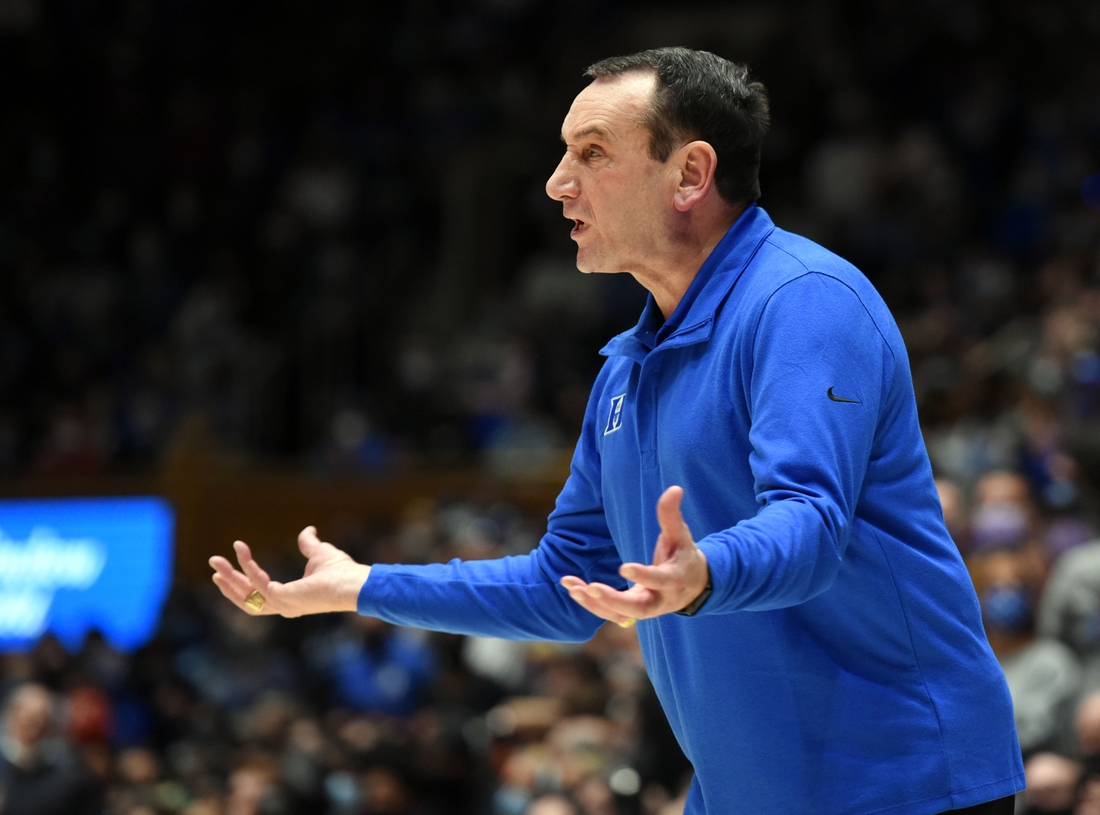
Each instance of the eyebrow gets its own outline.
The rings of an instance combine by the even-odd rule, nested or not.
[[[609,141],[611,137],[608,131],[599,126],[593,125],[576,132],[573,135],[574,140],[579,140],[589,136],[596,136]],[[560,134],[561,142],[568,144],[564,134]]]

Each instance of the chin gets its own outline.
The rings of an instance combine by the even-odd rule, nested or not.
[[[582,250],[578,249],[576,260],[576,265],[579,271],[585,274],[590,274],[595,271],[593,262]]]
[[[592,252],[578,247],[576,263],[578,270],[585,274],[611,274],[623,272],[625,265],[616,265],[616,263],[597,256]]]

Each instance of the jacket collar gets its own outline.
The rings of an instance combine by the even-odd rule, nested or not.
[[[754,203],[749,205],[730,228],[700,268],[671,316],[665,321],[651,293],[636,326],[612,339],[599,353],[606,356],[627,356],[640,363],[658,345],[664,348],[688,345],[709,340],[716,311],[735,284],[761,244],[775,228],[768,214]]]

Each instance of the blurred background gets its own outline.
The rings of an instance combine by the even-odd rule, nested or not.
[[[975,578],[990,639],[1009,677],[1029,779],[1018,812],[1100,814],[1100,541],[1095,543],[1100,462],[1100,6],[1096,2],[815,0],[740,3],[499,0],[310,3],[0,0],[0,498],[19,499],[151,495],[168,501],[175,579],[146,602],[157,627],[137,644],[104,624],[86,636],[54,622],[0,657],[4,713],[0,812],[134,815],[395,814],[676,815],[689,772],[646,681],[634,635],[610,625],[584,646],[532,645],[424,633],[338,615],[287,622],[243,616],[212,590],[204,560],[243,537],[285,578],[301,570],[294,537],[307,524],[366,562],[422,562],[526,552],[536,544],[567,467],[603,342],[634,324],[645,295],[630,277],[579,275],[567,223],[542,188],[560,156],[559,127],[591,61],[652,46],[685,44],[748,63],[770,91],[774,124],[764,152],[761,204],[781,227],[810,236],[859,265],[891,305],[908,345],[925,435],[951,531]],[[33,546],[70,546],[71,539],[8,526],[0,513],[0,605],[29,600],[12,587]],[[16,628],[2,612],[0,641]]]

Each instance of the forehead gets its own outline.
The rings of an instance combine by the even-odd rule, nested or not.
[[[633,71],[621,75],[597,79],[581,91],[572,104],[562,126],[562,140],[569,142],[593,134],[609,140],[620,140],[645,136],[642,121],[642,115],[650,104],[657,82],[656,74],[646,71]]]
[[[34,687],[29,687],[21,690],[13,699],[11,703],[11,709],[22,713],[39,715],[43,713],[48,713],[51,705],[50,695],[45,690]]]

